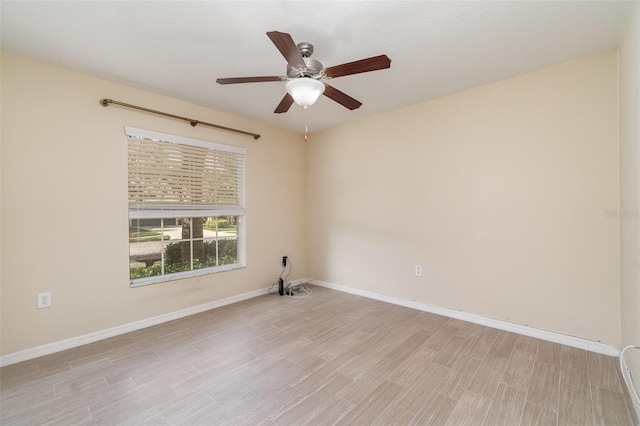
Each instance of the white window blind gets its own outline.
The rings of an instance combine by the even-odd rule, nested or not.
[[[244,158],[246,150],[241,148],[128,127],[125,128],[128,139],[128,160],[129,202],[130,218],[163,218],[200,217],[224,215],[244,215]]]

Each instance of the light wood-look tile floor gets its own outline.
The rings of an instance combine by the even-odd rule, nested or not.
[[[303,425],[357,424],[366,425],[629,425],[633,423],[615,358],[310,285],[313,295],[302,299],[268,295],[0,369],[0,423],[4,425],[74,425],[87,424],[174,425]]]

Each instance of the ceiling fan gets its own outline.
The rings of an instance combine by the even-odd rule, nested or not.
[[[266,76],[248,77],[218,78],[216,82],[223,85],[243,83],[287,81],[286,88],[287,92],[284,97],[274,111],[274,113],[286,113],[294,102],[306,109],[316,101],[321,93],[350,110],[358,109],[362,103],[330,85],[319,80],[328,79],[389,68],[391,61],[385,54],[325,68],[320,62],[310,58],[313,52],[313,45],[307,42],[303,42],[296,45],[290,34],[276,31],[266,33],[288,63],[286,76]]]

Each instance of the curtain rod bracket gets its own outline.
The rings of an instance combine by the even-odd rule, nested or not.
[[[251,136],[257,141],[261,135],[253,133],[218,125],[189,118],[179,116],[150,109],[105,98],[99,101],[102,106],[106,107],[112,104],[118,105],[151,113],[181,120],[189,122],[193,128],[200,124],[223,130],[234,132]]]

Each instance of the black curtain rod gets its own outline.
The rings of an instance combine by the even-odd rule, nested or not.
[[[194,127],[199,124],[208,126],[224,130],[243,134],[251,136],[256,140],[260,138],[260,134],[257,134],[236,129],[222,126],[189,118],[183,117],[146,108],[113,100],[111,99],[101,99],[100,104],[105,107],[109,106],[109,104],[113,104],[118,105],[151,113],[173,118],[182,120],[187,121]]]

